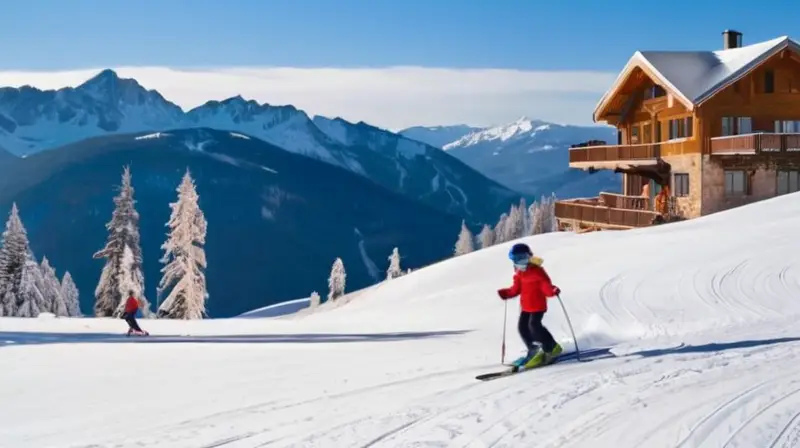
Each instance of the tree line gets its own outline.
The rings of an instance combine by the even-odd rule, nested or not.
[[[557,231],[557,223],[555,215],[556,195],[543,196],[528,207],[523,197],[518,204],[512,204],[508,212],[501,214],[497,222],[493,227],[485,224],[480,233],[475,237],[463,220],[459,235],[455,245],[454,256],[458,256],[495,245],[527,236],[553,232]],[[328,281],[329,290],[326,301],[332,301],[345,294],[345,285],[346,273],[341,257],[334,261]],[[389,266],[386,272],[386,281],[408,274],[411,269],[405,271],[401,268],[399,251],[396,246],[388,258]],[[318,292],[314,290],[309,297],[309,308],[315,308],[321,304],[321,297]]]
[[[497,223],[492,227],[487,224],[483,226],[481,231],[477,236],[473,235],[463,220],[462,225],[453,253],[457,256],[472,252],[477,248],[481,249],[527,236],[557,231],[557,221],[555,215],[555,207],[556,197],[553,193],[550,197],[545,196],[528,207],[523,197],[518,204],[512,205],[509,212],[501,214]]]
[[[160,259],[162,276],[157,288],[158,300],[155,315],[144,292],[143,257],[139,232],[139,215],[136,209],[130,168],[125,166],[117,194],[113,199],[115,207],[106,227],[108,234],[105,246],[94,254],[93,258],[106,260],[94,293],[94,315],[98,317],[120,317],[126,300],[131,291],[139,303],[144,318],[199,319],[207,316],[206,305],[208,298],[205,273],[207,263],[204,248],[208,222],[199,206],[199,196],[188,168],[177,188],[177,200],[169,205],[171,209],[166,240],[161,247],[164,252]],[[47,258],[37,263],[29,244],[26,231],[20,218],[17,206],[13,204],[0,245],[0,316],[35,317],[46,311],[57,316],[80,316],[79,293],[69,272],[59,281]],[[454,257],[526,236],[556,231],[555,194],[527,206],[524,198],[501,215],[494,227],[486,224],[475,237],[463,221],[454,249]],[[335,258],[328,280],[327,301],[333,301],[345,294],[347,275],[342,258]],[[399,249],[395,247],[388,258],[386,282],[412,272],[401,268]],[[320,294],[315,291],[310,294],[310,308],[321,304]]]
[[[70,273],[66,272],[60,281],[45,255],[39,263],[30,247],[27,232],[20,218],[16,203],[13,203],[0,244],[0,316],[13,317],[37,317],[43,313],[50,313],[59,317],[73,317],[81,315],[79,307],[79,293]]]
[[[172,211],[167,226],[167,237],[161,248],[164,252],[160,260],[163,274],[157,289],[158,297],[167,292],[165,299],[159,302],[155,316],[161,318],[184,319],[197,319],[206,315],[205,303],[208,298],[205,275],[207,265],[204,249],[207,225],[191,175],[188,168],[177,188],[177,200],[169,205]],[[35,317],[46,311],[59,316],[80,316],[79,293],[69,273],[59,282],[46,257],[38,265],[30,248],[26,231],[21,221],[16,203],[13,203],[0,246],[0,316]],[[139,215],[136,209],[130,169],[126,166],[123,171],[118,193],[113,199],[115,206],[110,220],[106,225],[108,234],[105,246],[94,254],[93,258],[106,260],[94,293],[94,315],[98,317],[121,317],[125,302],[131,292],[139,302],[143,317],[153,317],[151,306],[144,293],[143,257],[139,232]]]

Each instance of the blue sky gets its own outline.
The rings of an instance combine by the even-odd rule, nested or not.
[[[712,1],[635,2],[503,0],[81,0],[4,0],[0,21],[0,86],[32,85],[46,90],[80,84],[103,68],[113,68],[124,77],[134,78],[185,109],[237,95],[271,104],[291,104],[309,113],[360,121],[395,130],[414,125],[467,124],[477,126],[500,125],[524,116],[560,123],[592,124],[592,109],[636,49],[720,49],[722,44],[721,32],[728,27],[743,32],[745,45],[787,34],[800,39],[800,2],[771,2],[769,7]]]
[[[138,65],[198,66],[269,65],[308,67],[332,66],[347,67],[410,65],[445,67],[515,68],[540,70],[565,69],[618,70],[634,49],[687,49],[720,47],[720,31],[729,27],[741,30],[749,43],[785,34],[796,34],[800,28],[800,2],[773,3],[769,8],[727,6],[721,9],[718,2],[687,1],[611,3],[585,0],[576,2],[519,0],[403,0],[150,0],[101,2],[97,0],[4,0],[0,38],[4,43],[0,69],[60,69],[93,66]]]

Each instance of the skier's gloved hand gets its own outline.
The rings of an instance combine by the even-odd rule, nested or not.
[[[553,289],[554,295],[558,296],[559,294],[560,296],[561,289],[556,286],[554,286]]]
[[[497,291],[497,294],[500,298],[504,300],[508,298],[507,296],[507,292],[505,289],[501,289]]]

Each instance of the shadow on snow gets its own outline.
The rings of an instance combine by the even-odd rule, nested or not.
[[[394,341],[431,338],[458,335],[469,332],[464,330],[452,331],[406,332],[372,333],[346,333],[342,334],[328,333],[278,334],[226,335],[192,336],[171,335],[127,336],[123,334],[107,333],[58,333],[36,332],[16,332],[0,331],[0,347],[27,345],[75,343],[142,343],[146,344],[169,343],[289,343],[333,343]]]
[[[731,350],[753,348],[795,342],[800,342],[800,337],[786,337],[782,338],[775,338],[759,340],[747,340],[718,343],[713,343],[697,345],[685,345],[673,348],[645,350],[632,353],[629,356],[651,357],[668,355],[673,354],[687,354],[706,353],[721,352]]]

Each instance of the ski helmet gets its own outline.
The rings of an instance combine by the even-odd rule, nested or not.
[[[518,243],[513,245],[508,255],[509,259],[513,261],[517,261],[524,258],[530,258],[533,254],[529,247],[523,243]]]

